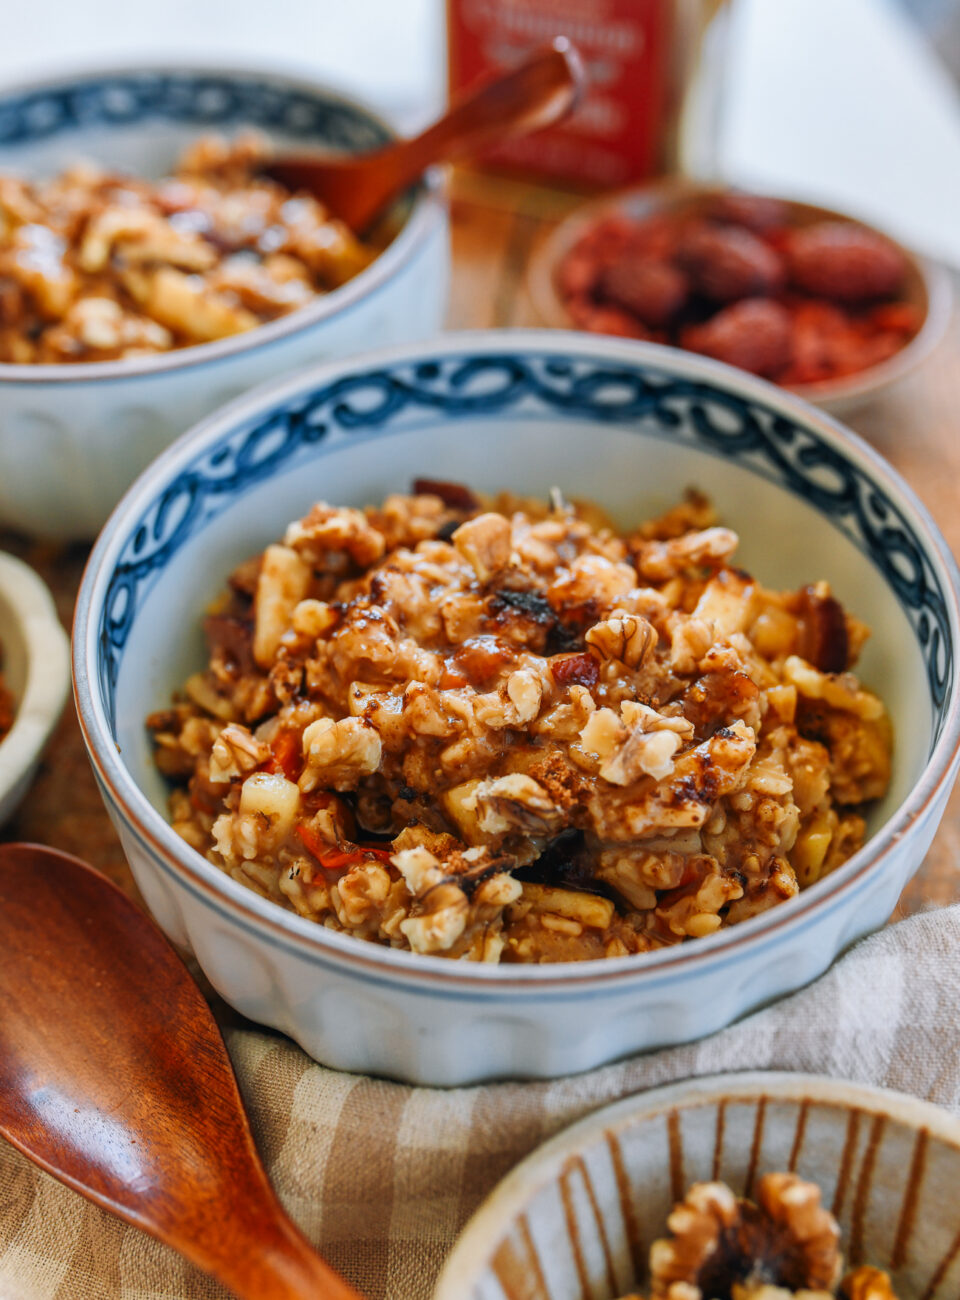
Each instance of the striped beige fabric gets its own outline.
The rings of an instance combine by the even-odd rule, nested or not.
[[[960,987],[960,906],[900,922],[857,946],[815,985],[699,1044],[642,1056],[581,1076],[548,1083],[512,1083],[447,1091],[421,1089],[332,1072],[314,1064],[288,1040],[265,1032],[234,1028],[226,1034],[265,1163],[288,1209],[326,1256],[370,1300],[428,1300],[439,1268],[457,1233],[484,1196],[517,1161],[554,1132],[604,1103],[657,1084],[693,1075],[762,1068],[813,1072],[892,1087],[960,1110],[957,1004]],[[4,1145],[0,1149],[0,1300],[205,1300],[227,1294],[151,1239],[119,1223],[39,1172]]]

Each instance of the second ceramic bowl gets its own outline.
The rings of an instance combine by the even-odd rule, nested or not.
[[[151,459],[194,422],[250,387],[311,361],[428,336],[440,328],[446,308],[449,256],[446,210],[435,179],[417,189],[397,237],[367,269],[346,284],[296,312],[244,334],[159,355],[111,362],[65,365],[0,365],[0,524],[50,538],[92,538],[126,488]],[[162,177],[188,145],[207,132],[233,135],[250,127],[265,132],[278,148],[320,148],[362,153],[390,140],[392,131],[373,111],[321,83],[266,70],[136,65],[58,77],[0,90],[0,171],[31,176],[49,176],[84,157],[139,176]]]

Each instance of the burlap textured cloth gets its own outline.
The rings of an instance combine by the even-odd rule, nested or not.
[[[902,921],[858,945],[811,987],[700,1043],[644,1055],[581,1076],[545,1083],[509,1083],[441,1092],[329,1071],[313,1063],[290,1041],[262,1030],[227,1030],[227,1040],[266,1166],[289,1212],[328,1258],[369,1300],[427,1300],[446,1254],[471,1213],[511,1166],[557,1130],[607,1102],[675,1079],[732,1070],[777,1069],[818,1073],[891,1087],[960,1111],[960,1016],[960,906]],[[0,1300],[211,1300],[227,1293],[155,1241],[84,1202],[0,1142]]]

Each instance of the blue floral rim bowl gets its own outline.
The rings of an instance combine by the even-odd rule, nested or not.
[[[0,523],[53,538],[93,537],[134,477],[181,432],[231,398],[277,374],[320,359],[425,337],[439,329],[446,308],[449,268],[447,213],[434,175],[398,206],[398,234],[371,265],[350,281],[299,310],[246,333],[157,355],[85,364],[0,364]],[[231,136],[249,127],[264,132],[279,150],[312,148],[361,153],[389,142],[395,133],[373,110],[323,83],[273,70],[137,64],[52,76],[19,86],[0,87],[0,172],[30,176],[50,176],[83,158],[122,172],[149,177],[166,175],[180,154],[201,135],[214,132]]]
[[[884,923],[929,846],[960,760],[960,713],[955,688],[960,579],[950,551],[924,508],[891,467],[854,435],[790,395],[722,365],[656,346],[549,331],[487,331],[327,364],[251,393],[187,433],[143,474],[111,517],[91,557],[78,601],[74,638],[74,691],[95,774],[147,904],[173,939],[191,947],[216,989],[244,1014],[290,1033],[314,1056],[330,1065],[440,1085],[507,1076],[550,1077],[585,1069],[633,1051],[697,1038],[818,976],[845,946]],[[640,957],[530,968],[452,963],[368,944],[313,924],[240,887],[178,838],[164,814],[167,791],[153,764],[144,721],[202,661],[201,615],[235,563],[262,548],[317,499],[352,505],[379,500],[421,475],[542,496],[552,486],[601,503],[623,525],[671,505],[689,485],[706,490],[741,539],[740,561],[766,584],[786,588],[827,577],[842,602],[874,629],[857,671],[887,702],[897,735],[891,792],[873,815],[866,846],[835,872],[787,904],[705,939]]]

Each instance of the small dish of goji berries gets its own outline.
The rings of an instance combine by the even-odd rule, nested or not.
[[[901,378],[931,352],[947,328],[952,304],[950,279],[942,268],[915,255],[889,237],[843,214],[800,202],[677,181],[635,189],[581,208],[552,232],[530,265],[530,290],[537,311],[547,324],[663,343],[716,358],[787,387],[830,411],[850,410]]]

